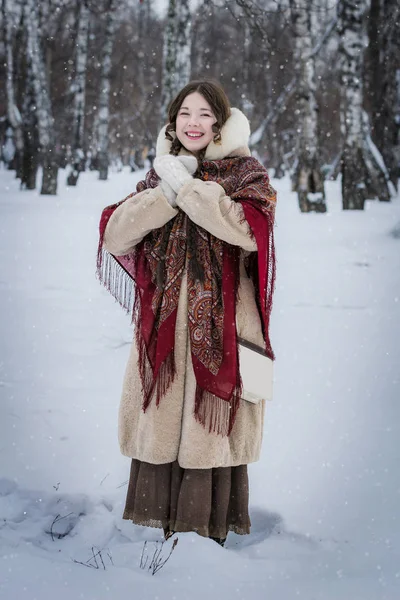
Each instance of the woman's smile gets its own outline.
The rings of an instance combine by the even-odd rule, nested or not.
[[[189,131],[184,133],[190,138],[196,139],[202,137],[204,134],[200,132]]]

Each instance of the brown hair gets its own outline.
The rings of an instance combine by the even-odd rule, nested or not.
[[[183,102],[188,95],[195,92],[199,93],[203,96],[210,106],[216,118],[216,122],[212,127],[215,134],[214,139],[215,143],[221,143],[221,129],[231,114],[229,101],[225,92],[221,86],[217,81],[209,80],[195,80],[190,82],[178,93],[169,106],[168,113],[168,118],[169,122],[166,128],[165,137],[172,142],[171,147],[170,154],[177,156],[183,146],[177,136],[173,137],[169,133],[176,130],[176,121],[179,110]],[[198,259],[195,241],[196,225],[189,219],[187,235],[188,239],[189,261],[189,268],[194,278],[200,281],[204,282],[204,273],[203,268]],[[165,232],[161,245],[161,253],[163,257],[159,262],[157,269],[157,281],[159,286],[162,287],[165,280],[165,256],[171,229],[173,224],[173,219],[165,227]],[[206,152],[206,147],[197,154],[198,167],[193,177],[200,177],[202,162]],[[219,270],[219,264],[212,252],[211,258],[213,265],[213,269],[218,270],[218,276],[221,277]]]
[[[170,153],[177,156],[183,145],[177,137],[173,138],[169,132],[176,130],[176,121],[179,110],[183,102],[188,95],[197,92],[203,96],[210,106],[216,118],[216,122],[212,127],[215,134],[214,139],[215,144],[221,142],[221,128],[230,116],[230,104],[227,95],[221,86],[217,81],[209,80],[195,80],[188,83],[177,95],[172,101],[168,110],[168,118],[169,122],[166,128],[165,137],[172,142]],[[198,155],[199,170],[206,151],[205,147]]]

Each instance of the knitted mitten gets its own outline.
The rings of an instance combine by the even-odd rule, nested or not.
[[[165,155],[158,157],[154,160],[154,168],[159,177],[164,181],[168,183],[171,188],[177,193],[178,193],[181,187],[193,179],[193,178],[186,167],[181,160],[184,157],[179,157],[171,155]],[[195,157],[186,157],[197,161]]]
[[[177,203],[176,200],[177,194],[165,180],[161,180],[160,182],[160,186],[163,193],[165,197],[169,203],[172,207],[177,207]]]

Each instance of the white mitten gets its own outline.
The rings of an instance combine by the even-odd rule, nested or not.
[[[176,199],[177,195],[176,193],[171,187],[165,180],[161,180],[160,182],[160,186],[163,193],[165,197],[169,203],[172,207],[177,207]]]
[[[169,154],[155,158],[153,165],[156,172],[161,179],[167,182],[174,191],[178,193],[181,187],[194,178],[191,175],[178,157]]]
[[[198,162],[195,156],[191,155],[192,156],[186,155],[181,155],[177,157],[180,162],[185,166],[188,172],[192,175],[194,174],[197,169],[198,165]]]

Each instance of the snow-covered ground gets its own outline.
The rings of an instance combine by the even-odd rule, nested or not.
[[[400,592],[400,197],[389,203],[367,202],[365,212],[342,212],[338,182],[327,182],[328,214],[301,215],[287,179],[273,182],[278,191],[276,238],[278,268],[271,334],[276,355],[274,401],[268,404],[262,458],[250,467],[252,533],[248,536],[229,535],[226,549],[193,533],[182,534],[169,562],[154,576],[139,565],[145,539],[151,555],[162,531],[137,527],[122,518],[130,460],[120,454],[117,441],[117,413],[122,380],[132,334],[129,319],[95,278],[98,221],[102,207],[129,194],[140,174],[112,173],[108,182],[97,181],[95,172],[83,174],[76,190],[65,187],[65,173],[61,172],[58,197],[40,197],[37,192],[20,192],[12,172],[0,172],[0,416],[0,598],[8,600],[16,598],[65,600],[118,598],[176,600],[215,598],[222,600],[399,600]],[[173,541],[168,541],[161,552],[167,556]],[[97,552],[98,565],[90,557]]]

